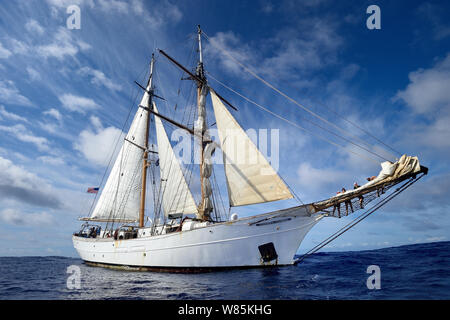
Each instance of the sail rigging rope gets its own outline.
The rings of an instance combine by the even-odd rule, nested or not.
[[[301,262],[306,258],[310,256],[334,240],[352,228],[357,224],[365,219],[373,213],[379,209],[413,184],[423,177],[426,174],[423,174],[417,178],[412,178],[406,182],[387,197],[381,200],[377,203],[371,208],[356,218],[351,221],[333,234],[315,246],[296,260],[295,260],[294,264],[297,264]]]
[[[217,45],[216,41],[210,39],[203,30],[202,33],[206,39],[214,46],[218,49],[222,50],[227,56],[249,73],[264,84],[273,90],[287,99],[301,108],[315,117],[336,128],[340,131],[348,134],[346,131],[341,128],[309,109],[298,102],[265,80],[243,64],[239,60],[235,59],[231,53],[227,50],[218,44]],[[373,154],[382,159],[389,161],[389,160],[380,155],[356,144],[346,139],[346,140],[359,147]]]
[[[360,157],[364,158],[377,164],[379,164],[379,162],[373,159],[361,154],[351,150],[346,149],[345,146],[343,146],[322,136],[320,136],[309,130],[292,121],[277,114],[265,107],[250,99],[231,88],[220,81],[213,76],[208,71],[208,77],[212,79],[220,84],[227,89],[249,102],[253,104],[264,111],[302,130],[327,142],[333,145],[343,149]]]
[[[335,111],[328,107],[322,103],[318,102],[320,105],[337,116],[355,127],[360,130],[364,133],[380,143],[398,155],[404,154],[400,152],[393,148],[371,133],[358,125],[352,121],[344,117]],[[384,151],[386,151],[390,154],[395,157],[395,155],[386,150]]]

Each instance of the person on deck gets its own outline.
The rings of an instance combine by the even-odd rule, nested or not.
[[[96,228],[95,227],[91,227],[89,234],[89,237],[96,238],[97,234]]]
[[[351,199],[346,199],[348,200],[345,200],[346,211],[346,215],[348,215],[348,207],[350,206],[352,213],[354,212],[351,201],[349,200]],[[345,193],[346,191],[347,190],[343,187],[341,191],[341,193]]]
[[[338,212],[338,216],[339,218],[341,217],[340,210],[340,204],[339,202],[335,204],[334,207],[332,215],[334,216],[334,214],[337,208]],[[342,192],[339,191],[335,194],[338,195]]]
[[[359,198],[360,208],[363,209],[364,207],[363,199],[364,199],[362,195],[359,195],[358,198]],[[354,182],[354,189],[358,189],[360,187],[358,183],[356,182]]]
[[[380,187],[382,188],[377,188],[377,197],[381,196],[379,195],[381,194],[379,193],[384,194],[384,187]],[[368,181],[372,181],[377,178],[376,177],[376,176],[371,176],[373,177],[368,177],[367,179]]]

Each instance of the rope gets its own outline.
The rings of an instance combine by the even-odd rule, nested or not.
[[[355,123],[348,119],[340,115],[340,114],[329,108],[325,105],[319,102],[317,103],[319,104],[329,111],[333,113],[340,118],[352,125],[360,130],[364,133],[376,140],[378,142],[382,144],[389,149],[395,153],[399,155],[402,155],[402,153],[393,148],[366,130],[359,126]],[[395,155],[389,152],[387,152],[391,155],[395,157]]]
[[[426,174],[422,174],[420,177],[411,179],[409,180],[384,199],[381,200],[370,209],[356,218],[333,234],[327,238],[311,249],[295,261],[294,264],[297,264],[301,262],[306,258],[313,254],[337,238],[352,228],[357,224],[365,219],[373,213],[379,209],[413,184],[423,177]]]
[[[343,146],[336,143],[324,137],[317,135],[311,131],[303,127],[292,121],[277,114],[265,107],[259,104],[234,90],[218,80],[214,77],[208,72],[208,76],[212,79],[220,84],[227,89],[249,102],[253,104],[264,111],[300,129],[329,143],[340,148],[342,148],[348,152],[352,153],[367,160],[370,160],[378,165],[380,163],[371,158],[365,156],[359,153],[347,149]]]
[[[255,73],[236,59],[225,49],[217,44],[216,45],[214,40],[210,40],[208,36],[202,30],[202,33],[205,37],[211,44],[217,48],[222,50],[228,57],[238,64],[243,68],[249,73],[259,80],[264,84],[290,101],[317,118],[336,128],[343,133],[348,134],[345,131],[336,125],[317,114],[312,111],[301,104],[289,96],[278,89]],[[356,144],[348,140],[346,140],[357,146],[364,149],[382,159],[389,161],[383,157]]]

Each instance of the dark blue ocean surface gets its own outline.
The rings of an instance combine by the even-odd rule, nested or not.
[[[87,266],[80,259],[61,257],[0,257],[0,299],[210,299],[378,299],[450,299],[450,242],[437,242],[357,252],[319,253],[312,255],[299,265],[267,269],[254,269],[225,271],[197,274],[182,274],[128,271],[119,271]],[[381,289],[368,290],[366,283],[368,276],[367,267],[371,265],[378,265],[381,272]],[[80,267],[81,289],[67,289],[68,275],[67,268],[72,265]]]

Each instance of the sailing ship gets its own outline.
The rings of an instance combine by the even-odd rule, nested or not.
[[[324,200],[265,213],[256,212],[250,216],[240,218],[235,214],[221,214],[214,174],[212,156],[217,149],[221,150],[228,194],[229,208],[292,199],[296,195],[275,170],[249,137],[230,111],[236,108],[209,85],[203,63],[202,46],[202,30],[198,26],[198,43],[199,59],[195,71],[191,71],[162,50],[158,52],[188,76],[196,87],[196,121],[192,127],[174,120],[158,111],[157,102],[165,99],[155,94],[154,77],[155,58],[152,54],[149,77],[146,86],[138,85],[143,91],[143,96],[119,152],[89,216],[80,218],[83,222],[80,230],[74,233],[72,238],[74,246],[83,261],[90,265],[118,268],[130,268],[142,270],[165,270],[178,271],[223,268],[291,265],[296,262],[294,256],[307,233],[324,217],[339,218],[348,214],[349,204],[352,212],[363,209],[373,200],[388,201],[427,173],[427,168],[420,165],[418,158],[404,155],[395,162],[382,161],[380,174],[366,184]],[[200,190],[200,199],[196,201],[191,190],[192,174],[188,177],[170,142],[166,129],[167,124],[180,129],[193,136],[198,143]],[[219,136],[218,141],[213,141],[208,132],[206,102],[209,93]],[[147,190],[151,186],[153,193],[152,209],[147,209]],[[155,129],[157,150],[149,141],[151,129]],[[232,152],[238,152],[244,158],[237,162]],[[394,185],[400,185],[393,193],[389,192]],[[379,201],[372,210],[380,208]],[[152,183],[146,183],[150,176]]]

